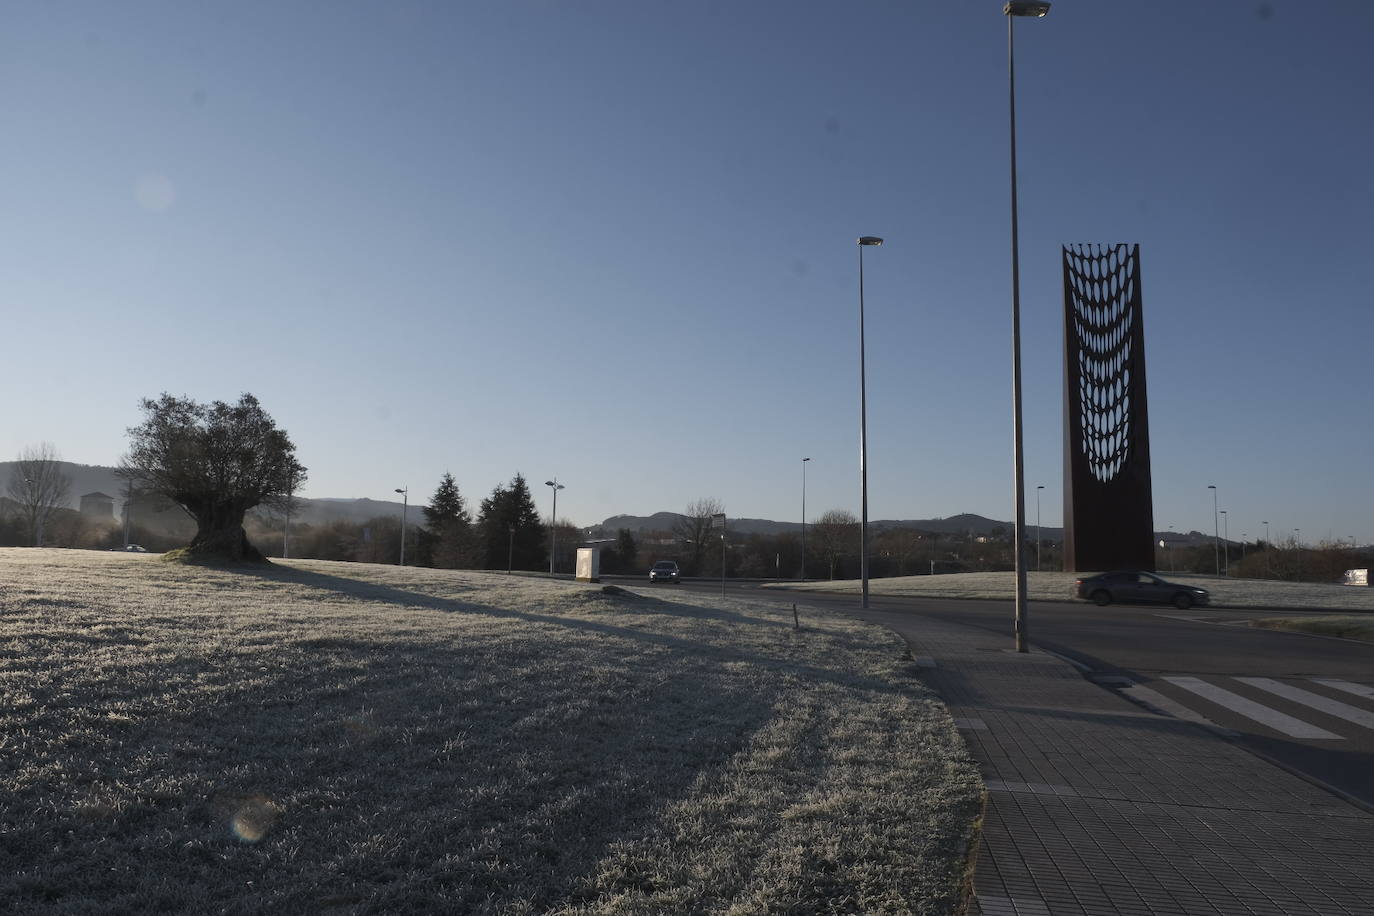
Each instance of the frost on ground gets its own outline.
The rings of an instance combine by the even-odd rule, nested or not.
[[[1357,639],[1374,642],[1374,619],[1367,616],[1315,616],[1300,618],[1268,618],[1250,621],[1252,626],[1274,629],[1278,629],[1351,639]]]
[[[1205,588],[1210,592],[1213,606],[1247,609],[1257,608],[1374,611],[1374,588],[1267,580],[1233,579],[1163,572],[1162,576],[1170,581]],[[1015,574],[1009,571],[870,579],[870,594],[884,596],[1007,600],[1014,598]],[[1032,601],[1065,601],[1074,599],[1074,581],[1080,574],[1056,572],[1028,572],[1028,594]],[[855,579],[834,582],[776,583],[764,587],[823,592],[859,593],[860,583]]]
[[[153,556],[12,548],[0,553],[0,898],[24,913],[189,912],[449,913],[954,912],[965,855],[979,807],[980,779],[943,706],[919,683],[895,636],[844,617],[807,615],[800,633],[776,606],[714,598],[606,593],[598,586],[489,574],[308,561],[276,562],[271,569],[231,572],[163,563]]]

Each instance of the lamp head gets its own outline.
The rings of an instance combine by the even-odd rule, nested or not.
[[[406,493],[408,489],[396,488],[393,492],[400,493]]]
[[[1005,4],[1003,11],[1005,15],[1020,17],[1043,18],[1048,14],[1051,6],[1050,2],[1034,2],[1034,0],[1012,0]]]
[[[884,240],[882,238],[873,236],[864,236],[857,239],[859,246],[878,246],[882,245]]]

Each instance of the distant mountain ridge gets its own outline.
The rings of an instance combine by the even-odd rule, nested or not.
[[[975,514],[967,513],[949,517],[919,520],[870,520],[869,527],[875,530],[906,528],[939,534],[972,534],[976,536],[988,536],[999,528],[1009,531],[1013,528],[1012,522],[1001,522]],[[676,523],[684,517],[681,513],[658,512],[648,516],[619,515],[606,518],[598,527],[612,534],[623,527],[634,533],[656,531],[672,531]],[[800,532],[801,523],[749,518],[726,518],[729,529],[738,533],[770,535]],[[1062,537],[1062,529],[1047,527],[1042,528],[1043,536],[1055,539]],[[807,523],[814,524],[815,518]]]
[[[362,523],[382,515],[401,514],[403,502],[362,498],[320,497],[300,499],[292,519],[302,524],[321,525],[336,521]],[[869,526],[874,532],[886,529],[908,528],[938,534],[971,534],[975,536],[990,536],[997,528],[1010,533],[1013,522],[993,520],[970,512],[944,518],[909,520],[871,520]],[[59,462],[72,481],[68,507],[76,510],[82,495],[101,491],[115,499],[115,517],[121,515],[126,485],[114,467]],[[611,538],[622,527],[637,535],[649,532],[671,532],[683,514],[663,511],[644,516],[622,514],[609,517],[598,525],[587,526],[584,530],[600,529]],[[737,533],[769,536],[800,531],[800,522],[747,518],[727,518],[728,529]],[[1192,531],[1187,533],[1155,532],[1155,538],[1166,538],[1180,545],[1210,541],[1213,535]],[[4,491],[16,463],[4,460],[0,465],[0,494]],[[1063,540],[1063,528],[1044,526],[1040,536],[1053,541]],[[409,507],[408,517],[413,524],[423,524],[422,502]],[[1035,537],[1035,525],[1028,525],[1027,536]]]
[[[305,524],[318,525],[338,521],[360,523],[382,515],[400,515],[403,507],[402,501],[375,500],[364,498],[298,498],[298,505],[293,514],[293,521]],[[121,517],[127,484],[117,473],[117,467],[83,465],[63,461],[60,468],[72,481],[67,508],[78,509],[81,495],[101,491],[115,500],[114,513],[116,518]],[[14,470],[16,462],[0,462],[0,493],[3,493]],[[413,524],[422,522],[421,505],[410,506],[409,518]]]

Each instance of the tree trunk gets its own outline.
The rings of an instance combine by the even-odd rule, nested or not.
[[[243,525],[246,508],[219,503],[190,509],[198,524],[198,531],[186,551],[187,558],[199,561],[213,561],[233,563],[266,563],[266,558],[247,538]]]

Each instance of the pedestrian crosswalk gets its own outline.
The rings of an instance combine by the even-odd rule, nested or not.
[[[1245,730],[1258,734],[1271,734],[1313,742],[1368,741],[1374,731],[1374,686],[1333,678],[1298,678],[1280,679],[1254,676],[1170,675],[1124,691],[1170,715],[1209,725],[1223,723],[1231,728],[1246,726]]]

